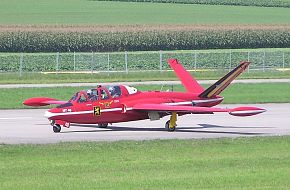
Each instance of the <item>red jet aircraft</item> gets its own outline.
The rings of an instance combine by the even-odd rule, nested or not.
[[[247,68],[250,62],[242,62],[234,69],[211,86],[204,90],[183,66],[175,59],[169,59],[168,63],[181,81],[187,92],[171,92],[151,91],[143,92],[139,91],[135,88],[124,85],[104,86],[99,86],[96,88],[77,92],[69,101],[60,101],[52,98],[40,97],[27,99],[22,103],[28,106],[46,106],[52,104],[59,105],[56,107],[46,111],[44,116],[50,120],[54,132],[60,132],[62,127],[70,127],[70,123],[85,124],[98,124],[98,127],[105,128],[110,124],[114,123],[148,119],[153,120],[158,120],[164,116],[171,115],[170,120],[166,121],[165,128],[168,131],[174,131],[176,127],[177,116],[188,114],[212,114],[216,112],[227,112],[232,115],[237,116],[252,116],[266,111],[267,110],[255,107],[219,108],[213,107],[222,102],[224,98],[218,95],[240,74]]]

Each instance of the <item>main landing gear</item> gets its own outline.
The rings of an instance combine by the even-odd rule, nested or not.
[[[172,112],[172,114],[170,118],[171,119],[167,121],[165,125],[165,129],[170,132],[171,132],[175,131],[177,124],[176,125],[177,118],[177,114],[176,112]]]
[[[103,124],[98,124],[98,127],[101,128],[107,128],[108,127],[108,123],[101,123]]]

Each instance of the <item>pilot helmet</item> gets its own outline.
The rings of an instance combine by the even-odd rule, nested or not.
[[[112,94],[116,93],[115,88],[112,86],[110,86],[109,89],[108,89],[110,94]]]
[[[90,89],[88,90],[87,91],[87,95],[91,95],[92,94],[92,90]]]

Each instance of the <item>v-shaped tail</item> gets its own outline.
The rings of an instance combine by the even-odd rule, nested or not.
[[[180,80],[187,91],[193,93],[202,93],[204,90],[202,86],[197,82],[195,78],[191,76],[189,72],[179,63],[177,59],[169,59],[168,62],[171,67],[174,71]]]
[[[251,63],[244,61],[246,62],[241,62],[240,65],[239,65],[230,72],[223,77],[215,83],[212,85],[199,95],[200,98],[210,98],[216,95],[219,95],[230,83],[244,71],[245,71],[248,66]]]

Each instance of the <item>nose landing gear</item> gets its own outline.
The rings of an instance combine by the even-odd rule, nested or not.
[[[59,120],[54,121],[56,120],[51,120],[50,123],[53,128],[53,132],[55,133],[59,133],[61,130],[62,126],[64,127],[68,127],[70,126],[66,123],[68,122],[63,122]]]
[[[61,130],[61,126],[58,124],[54,124],[53,126],[53,130],[55,133],[59,133]]]
[[[172,114],[170,118],[171,119],[167,121],[165,125],[165,129],[170,132],[171,132],[175,131],[177,124],[176,125],[177,118],[177,114],[176,112],[172,112]]]

